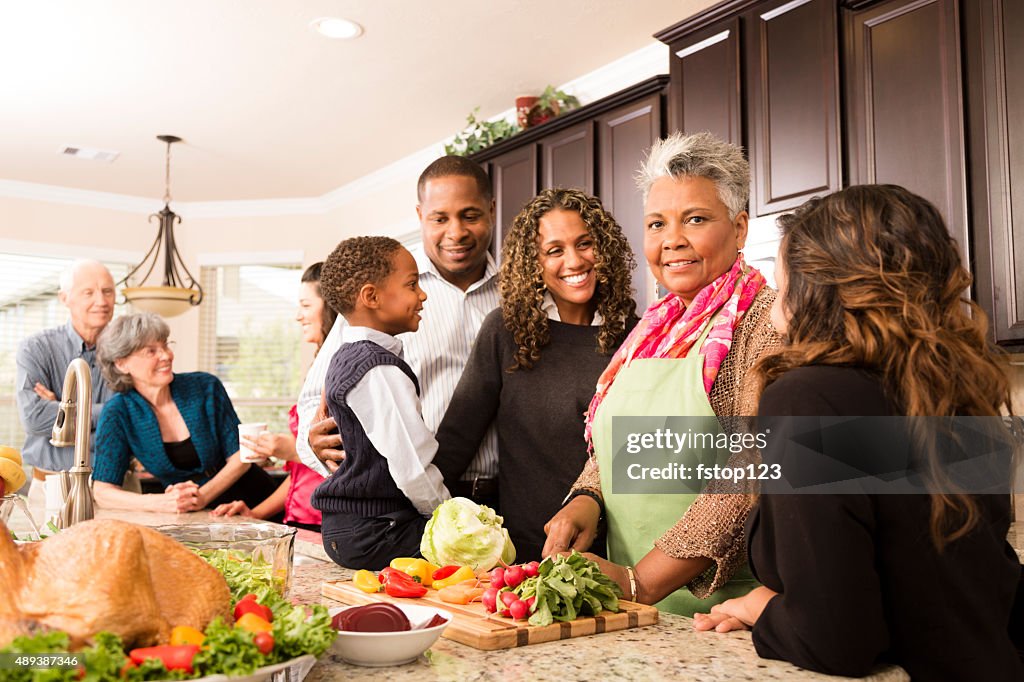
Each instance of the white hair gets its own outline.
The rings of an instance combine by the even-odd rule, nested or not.
[[[107,270],[106,266],[98,260],[90,259],[76,259],[63,270],[59,276],[59,291],[66,293],[70,291],[74,284],[75,276],[83,269],[98,267]]]
[[[703,177],[715,183],[719,198],[729,211],[730,220],[735,219],[738,214],[745,209],[749,198],[750,168],[740,147],[723,141],[708,131],[691,135],[676,133],[656,142],[649,151],[636,176],[637,185],[646,201],[652,184],[661,177]]]

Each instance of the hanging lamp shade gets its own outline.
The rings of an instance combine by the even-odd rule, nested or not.
[[[181,314],[193,306],[199,305],[203,297],[202,288],[186,267],[176,245],[174,228],[182,219],[170,209],[170,167],[171,145],[182,140],[177,136],[161,135],[156,138],[167,144],[164,206],[160,212],[151,215],[148,221],[158,220],[159,226],[155,241],[140,263],[131,270],[120,282],[124,299],[138,309],[169,317]],[[159,285],[149,279],[159,263],[162,267],[162,279]],[[137,273],[142,273],[140,284],[130,287],[129,282]]]

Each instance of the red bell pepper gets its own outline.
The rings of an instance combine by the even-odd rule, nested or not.
[[[433,573],[432,578],[434,580],[442,580],[448,578],[460,568],[460,565],[448,565],[438,569]]]
[[[201,647],[197,645],[163,645],[154,647],[138,648],[129,652],[129,657],[133,663],[140,665],[149,659],[158,659],[169,671],[179,669],[189,673],[193,673],[192,662]]]
[[[235,620],[238,620],[247,613],[253,613],[268,622],[273,622],[273,614],[269,607],[260,604],[254,599],[243,598],[236,604],[233,614]]]
[[[385,588],[385,593],[392,597],[407,598],[418,598],[424,596],[428,591],[426,587],[412,579],[408,574],[390,567],[386,567],[380,571],[379,577]]]

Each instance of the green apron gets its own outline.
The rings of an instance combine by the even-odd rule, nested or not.
[[[654,546],[654,542],[679,521],[696,498],[697,494],[614,494],[612,483],[612,417],[617,416],[664,416],[715,417],[703,385],[703,356],[697,352],[712,327],[710,321],[689,355],[679,359],[638,359],[619,371],[598,410],[593,425],[593,442],[601,476],[601,484],[608,523],[608,558],[617,564],[635,566]],[[683,587],[656,604],[659,609],[686,616],[709,611],[711,606],[727,599],[742,596],[758,585],[745,564],[727,584],[706,599],[698,599]]]

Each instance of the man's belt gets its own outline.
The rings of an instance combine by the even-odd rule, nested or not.
[[[40,467],[33,467],[33,477],[35,480],[44,481],[48,475],[59,473],[60,472],[51,471],[39,468]]]
[[[492,498],[498,496],[498,482],[497,478],[487,478],[477,477],[470,480],[461,480],[455,484],[450,492],[455,496],[466,497],[476,500],[480,498]]]

